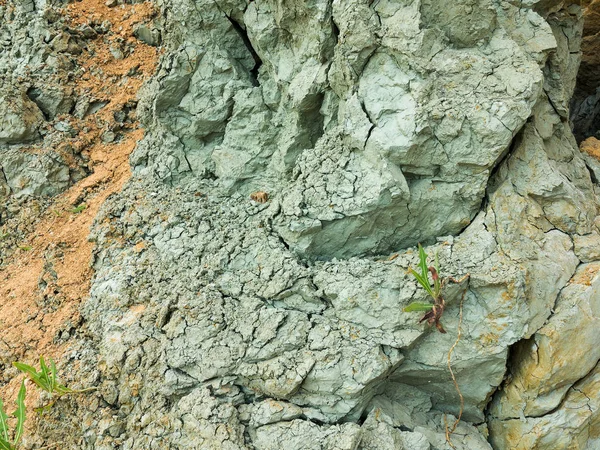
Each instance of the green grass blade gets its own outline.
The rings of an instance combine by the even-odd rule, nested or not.
[[[26,391],[25,382],[23,381],[16,400],[17,408],[14,414],[17,420],[13,444],[17,446],[19,441],[22,436],[24,428],[24,424],[26,417],[26,410],[24,400],[25,402]]]
[[[410,272],[415,278],[420,285],[429,293],[431,297],[435,297],[428,280],[427,277],[424,278],[417,272],[414,269],[410,268]]]
[[[419,244],[418,246],[419,250],[419,260],[420,258],[419,266],[421,269],[421,274],[423,278],[427,280],[428,278],[428,274],[427,255],[424,250],[420,243]]]
[[[441,292],[441,282],[438,277],[438,280],[435,280],[434,285],[434,292],[433,297],[436,298],[440,296]]]
[[[59,387],[61,387],[60,386],[57,381],[57,373],[56,366],[54,361],[51,357],[50,359],[51,373],[51,382],[53,389],[53,391]]]
[[[53,377],[48,367],[45,362],[43,356],[40,356],[41,377],[44,381],[48,388],[48,392],[52,393],[54,390],[53,381]]]
[[[32,379],[38,377],[38,376],[37,372],[35,368],[26,364],[18,362],[13,362],[13,366],[15,367],[22,372],[32,377]]]
[[[8,425],[7,420],[8,422],[8,417],[5,412],[3,403],[1,399],[0,400],[0,439],[7,441],[9,440],[9,432]]]
[[[413,302],[404,308],[403,311],[405,312],[426,311],[424,312],[430,311],[433,307],[435,305],[426,303]]]
[[[37,372],[35,368],[26,364],[17,362],[13,362],[13,366],[14,366],[19,370],[24,373],[28,375],[31,380],[39,387],[44,390],[49,392],[49,387],[45,381],[42,377],[42,374]]]
[[[9,442],[5,440],[2,438],[0,438],[0,450],[14,450],[15,447]]]
[[[79,392],[79,391],[74,390],[67,387],[63,385],[59,384],[57,384],[55,388],[55,391],[60,394],[62,395],[67,394]]]
[[[49,371],[49,370],[42,355],[41,357],[40,355],[40,362],[41,374],[46,377],[48,377]]]

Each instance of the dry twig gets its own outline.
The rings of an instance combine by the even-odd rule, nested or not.
[[[447,441],[451,448],[455,449],[455,447],[451,441],[451,436],[455,431],[461,419],[464,409],[464,398],[458,385],[457,380],[451,365],[451,357],[454,350],[461,338],[462,333],[463,307],[464,300],[467,290],[465,289],[461,297],[459,308],[459,318],[457,336],[456,340],[449,350],[447,357],[447,365],[455,387],[460,399],[460,408],[459,413],[451,428],[448,426],[446,414],[444,417],[446,442]],[[459,281],[462,281],[470,275],[468,274]]]

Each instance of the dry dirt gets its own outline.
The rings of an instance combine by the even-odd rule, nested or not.
[[[78,67],[85,69],[83,75],[75,77],[73,87],[78,95],[86,94],[95,100],[109,102],[101,110],[80,120],[70,116],[61,117],[81,132],[66,144],[79,149],[90,161],[91,174],[54,199],[49,208],[40,213],[35,229],[19,246],[12,259],[0,272],[0,324],[2,331],[0,338],[0,358],[5,370],[0,382],[9,382],[0,389],[0,396],[7,402],[13,402],[22,377],[14,377],[14,370],[9,369],[12,362],[16,360],[34,364],[40,356],[51,357],[58,361],[69,346],[68,332],[80,324],[79,305],[88,295],[92,271],[90,266],[93,244],[88,239],[90,227],[100,207],[109,195],[119,191],[130,176],[128,157],[144,133],[134,118],[124,126],[115,127],[114,113],[123,109],[124,105],[135,105],[136,94],[141,85],[153,72],[156,66],[159,52],[156,48],[145,44],[133,37],[133,27],[136,23],[148,21],[156,14],[150,2],[131,5],[119,5],[109,9],[102,0],[85,0],[67,5],[64,12],[69,26],[75,27],[79,24],[110,21],[111,31],[88,42],[87,48],[75,57]],[[101,138],[103,132],[118,129],[118,138],[112,143],[104,143]],[[123,59],[117,59],[110,53],[111,47],[123,49]]]

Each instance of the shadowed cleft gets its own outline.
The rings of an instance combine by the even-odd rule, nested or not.
[[[255,63],[253,67],[250,71],[250,75],[254,86],[259,86],[258,75],[259,70],[262,64],[262,60],[261,59],[254,48],[248,36],[247,32],[239,23],[229,16],[226,16],[233,28],[238,34],[241,38],[244,44],[250,53]]]

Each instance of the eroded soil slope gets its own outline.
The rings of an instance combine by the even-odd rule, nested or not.
[[[107,6],[104,1],[86,0],[62,6],[51,6],[46,9],[44,24],[49,42],[44,65],[55,65],[47,79],[23,75],[19,86],[41,110],[43,119],[38,124],[35,138],[26,143],[12,141],[3,152],[23,153],[32,157],[33,163],[14,176],[4,167],[8,195],[0,228],[0,298],[0,324],[2,331],[0,342],[2,397],[6,401],[14,396],[20,379],[10,364],[15,360],[33,363],[42,355],[56,358],[67,379],[73,367],[66,352],[73,338],[78,335],[81,323],[80,304],[89,295],[93,244],[88,239],[91,225],[101,206],[110,195],[119,191],[130,176],[128,157],[144,133],[135,115],[137,89],[154,72],[159,51],[134,36],[134,30],[149,24],[157,13],[150,2]],[[63,184],[49,176],[40,181],[36,177],[40,159],[46,155],[61,155],[72,175]],[[22,6],[8,1],[2,7],[7,27],[23,25]],[[37,182],[50,193],[63,192],[53,196],[19,194]],[[55,108],[60,102],[68,104],[67,108]],[[26,72],[35,71],[35,67],[28,67]]]

